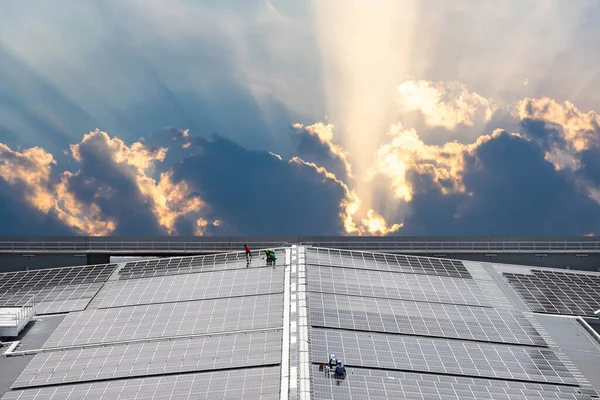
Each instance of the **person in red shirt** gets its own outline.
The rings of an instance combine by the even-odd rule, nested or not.
[[[246,243],[245,245],[246,259],[248,262],[252,260],[252,256],[251,251],[248,245]]]

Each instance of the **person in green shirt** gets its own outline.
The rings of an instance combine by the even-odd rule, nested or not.
[[[267,258],[267,263],[272,262],[274,263],[276,260],[276,255],[274,251],[270,249],[266,249],[265,251]]]

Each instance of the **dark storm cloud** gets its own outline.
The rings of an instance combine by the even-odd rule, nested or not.
[[[544,159],[544,153],[537,144],[504,133],[480,146],[468,164],[464,179],[466,194],[442,195],[427,176],[412,176],[418,190],[411,204],[411,213],[405,222],[404,234],[455,235],[578,235],[600,231],[600,207],[589,196],[585,189],[577,184],[572,173],[565,171],[556,171],[553,165]]]
[[[584,179],[590,182],[597,187],[600,187],[600,146],[596,145],[598,146],[593,146],[588,149],[581,152],[581,160],[580,158],[581,165],[578,174]]]
[[[290,135],[296,150],[296,155],[308,162],[312,162],[325,168],[336,175],[338,179],[347,182],[348,178],[346,168],[344,163],[337,155],[333,154],[327,144],[322,143],[316,135],[312,135],[304,129],[296,129],[294,128]]]
[[[111,149],[107,147],[102,135],[93,135],[79,145],[79,155],[80,167],[79,172],[69,179],[68,189],[74,194],[76,198],[87,204],[95,204],[99,206],[103,215],[117,221],[117,227],[112,235],[157,235],[164,234],[151,210],[152,204],[148,198],[142,195],[135,181],[136,175],[131,166],[114,162]]]
[[[564,134],[560,125],[545,121],[540,119],[524,118],[520,123],[520,130],[528,137],[532,139],[545,151],[551,151],[553,147],[565,148],[567,147],[567,143],[564,138]]]
[[[75,232],[61,222],[52,214],[45,214],[30,206],[24,199],[26,195],[27,189],[20,184],[10,185],[0,177],[0,236],[12,236],[27,235],[31,236],[50,235],[73,235]]]
[[[200,194],[201,198],[209,204],[214,217],[223,221],[223,225],[214,230],[221,234],[263,235],[308,234],[332,235],[341,233],[340,209],[339,205],[344,195],[343,189],[336,183],[330,180],[325,180],[310,167],[282,161],[266,152],[251,151],[227,139],[216,137],[209,139],[193,138],[190,150],[197,153],[184,159],[177,168],[174,176],[176,180],[183,179]]]

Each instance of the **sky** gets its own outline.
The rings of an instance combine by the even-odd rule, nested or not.
[[[415,235],[455,236],[600,235],[600,54],[600,3],[596,0],[507,0],[500,2],[428,0],[282,0],[168,1],[149,0],[63,1],[59,2],[4,0],[0,18],[0,235],[181,236],[280,235]]]

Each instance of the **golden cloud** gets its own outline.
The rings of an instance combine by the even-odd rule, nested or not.
[[[449,130],[453,129],[460,124],[472,126],[479,122],[488,122],[498,107],[477,93],[469,92],[465,85],[455,82],[436,82],[420,80],[419,81],[409,80],[399,85],[397,89],[400,96],[400,108],[404,111],[417,111],[421,112],[427,124],[432,127],[444,127]]]
[[[520,119],[530,118],[539,119],[562,126],[564,138],[573,148],[576,152],[580,152],[589,148],[591,145],[600,141],[599,135],[600,127],[600,116],[594,112],[583,112],[572,103],[567,101],[563,104],[559,104],[556,100],[546,97],[542,98],[525,98],[518,103],[518,115]]]
[[[279,159],[281,162],[282,158],[280,155],[269,151],[268,153],[274,157]]]
[[[320,142],[328,148],[331,154],[332,154],[339,158],[343,163],[348,177],[352,177],[352,171],[350,163],[348,159],[348,154],[338,145],[333,142],[333,132],[334,126],[331,124],[326,124],[319,122],[312,125],[306,126],[300,123],[296,123],[292,125],[295,129],[303,129],[309,134],[318,138]]]
[[[51,178],[52,165],[56,163],[52,155],[41,148],[37,147],[27,149],[22,152],[14,151],[4,144],[0,144],[0,177],[10,184],[22,184],[26,189],[25,195],[27,201],[30,205],[44,213],[48,213],[53,207],[53,195],[49,186]]]
[[[482,135],[472,144],[463,144],[457,141],[449,142],[442,145],[427,145],[419,137],[414,129],[406,129],[400,124],[396,124],[391,129],[389,133],[392,138],[391,142],[380,147],[378,151],[375,163],[368,173],[370,180],[379,174],[391,178],[391,187],[395,197],[408,202],[412,201],[414,189],[408,178],[408,172],[413,171],[431,175],[443,193],[464,192],[465,188],[462,179],[465,168],[465,157],[472,154],[482,144],[501,134],[504,131],[498,130],[491,135]],[[441,183],[451,183],[450,187],[446,184]]]
[[[26,189],[26,199],[31,206],[45,214],[52,212],[65,224],[81,234],[92,235],[110,235],[117,227],[117,222],[103,214],[99,206],[93,202],[85,203],[79,200],[70,188],[70,182],[81,174],[81,170],[75,173],[67,171],[62,173],[56,182],[51,181],[52,166],[55,162],[52,155],[40,148],[32,148],[19,152],[13,151],[4,144],[0,144],[0,177],[11,184],[22,184]],[[103,154],[114,164],[130,170],[139,191],[148,201],[158,223],[170,234],[176,233],[175,223],[180,216],[193,217],[200,221],[199,215],[205,205],[199,197],[193,193],[185,181],[174,183],[172,170],[161,174],[158,182],[149,175],[155,164],[164,160],[167,152],[166,148],[151,149],[140,142],[136,142],[129,146],[116,137],[111,138],[106,132],[97,130],[85,135],[80,143],[69,146],[73,157],[78,162],[84,161],[84,146],[88,146],[85,151],[92,151]],[[95,198],[111,198],[111,188],[96,189]],[[197,223],[197,230],[207,224]]]
[[[567,101],[563,105],[553,99],[545,97],[543,98],[526,98],[518,102],[512,114],[521,119],[529,118],[542,120],[560,126],[559,133],[566,143],[566,148],[556,144],[546,153],[546,160],[553,163],[557,170],[568,168],[574,170],[578,169],[580,165],[578,153],[588,149],[593,145],[600,143],[600,116],[594,112],[583,112],[572,103]]]
[[[371,209],[367,212],[366,217],[361,219],[361,224],[357,225],[355,221],[355,216],[360,208],[361,202],[354,190],[351,190],[348,185],[338,178],[335,174],[328,171],[324,168],[313,163],[305,161],[299,157],[292,157],[289,162],[307,166],[312,168],[326,179],[332,180],[343,188],[345,196],[339,205],[341,209],[340,214],[346,233],[356,233],[360,235],[370,234],[375,235],[385,235],[399,230],[403,224],[394,224],[389,228],[387,223],[383,217]]]

